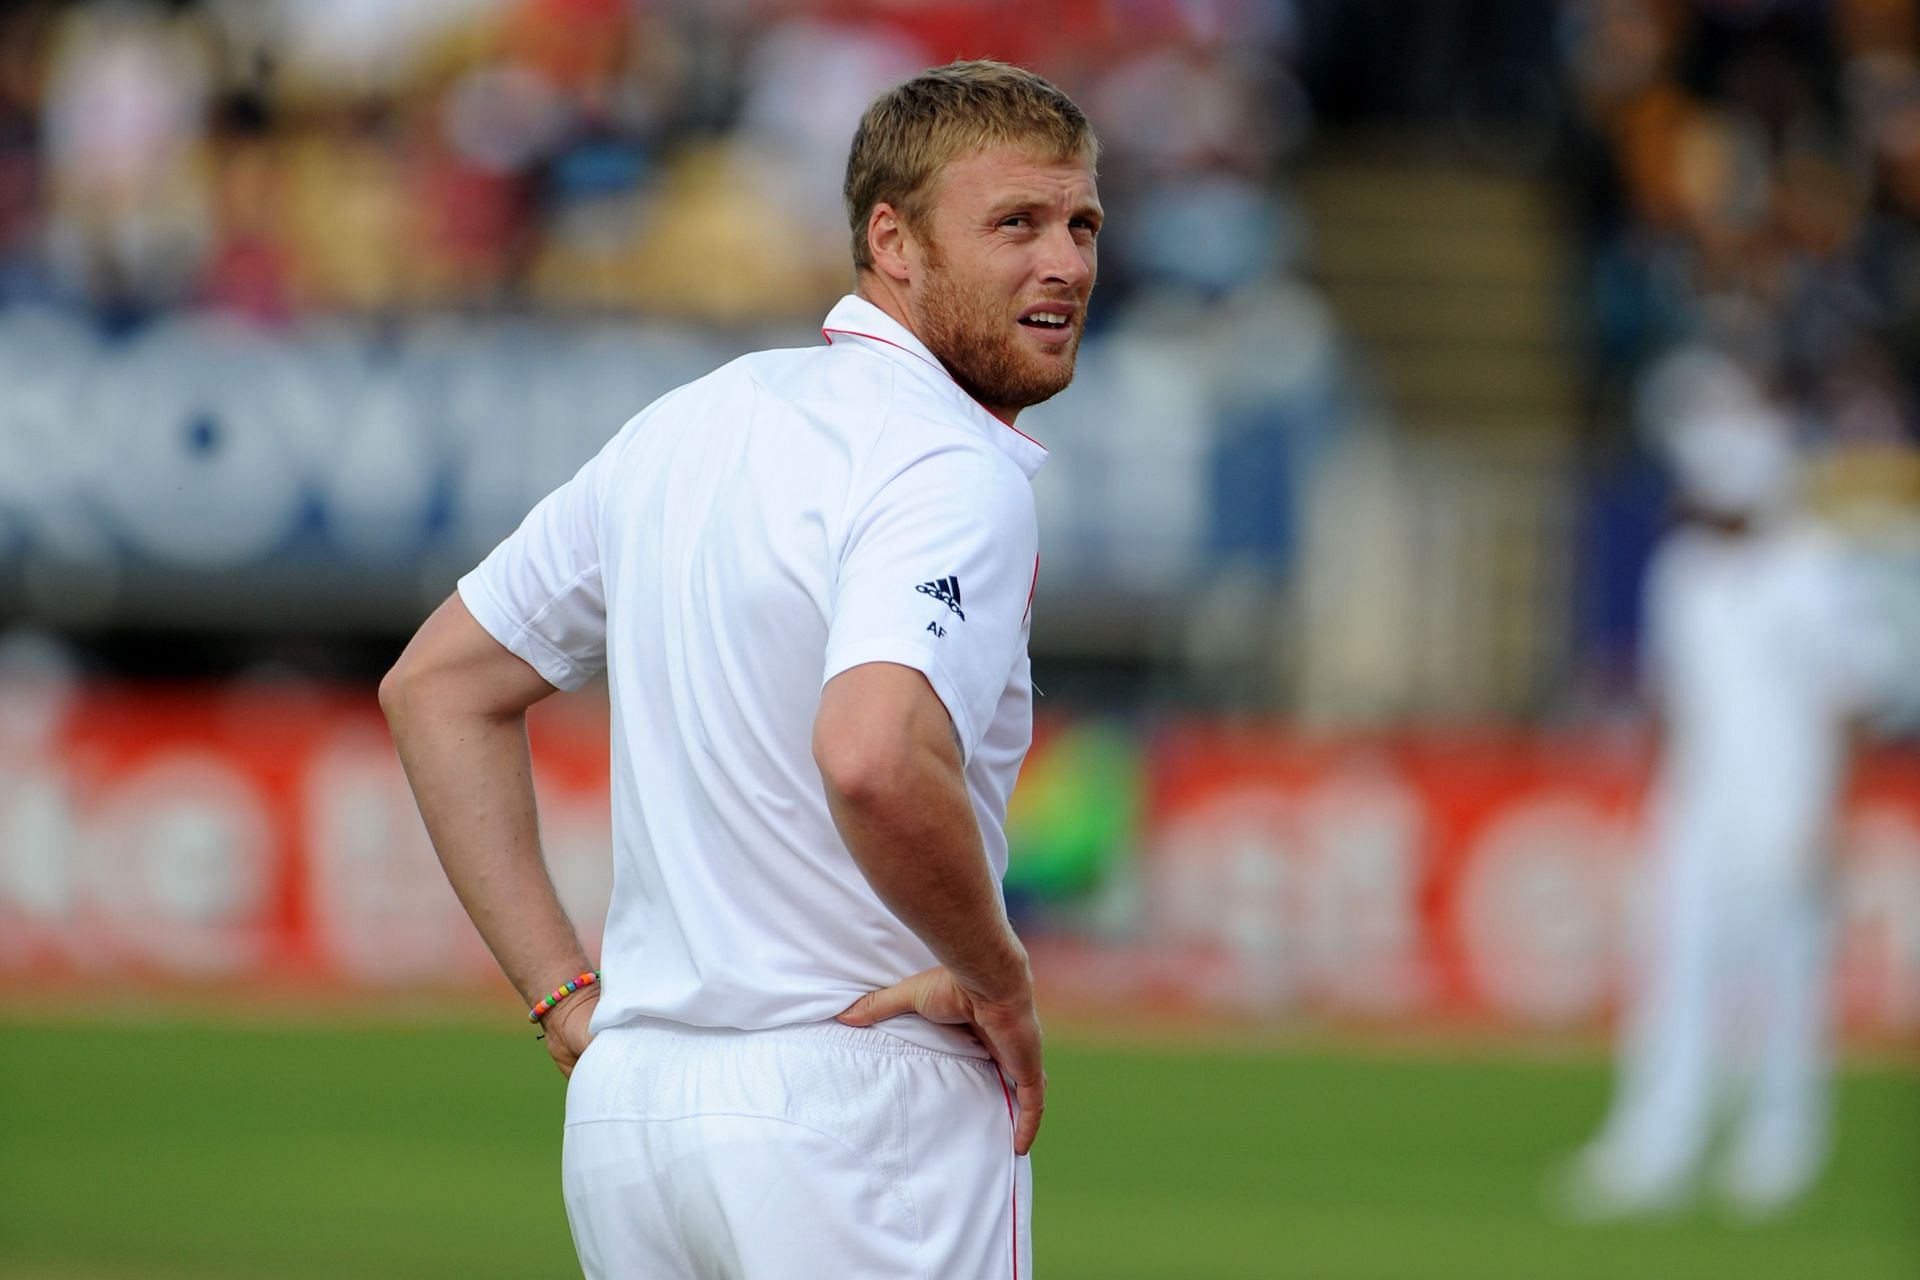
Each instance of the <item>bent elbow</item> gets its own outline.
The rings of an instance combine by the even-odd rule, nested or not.
[[[947,711],[919,671],[886,663],[872,663],[853,668],[831,679],[824,690],[812,737],[813,755],[832,802],[872,814],[916,803],[929,783],[960,772],[963,763]]]
[[[908,763],[905,753],[871,736],[838,737],[816,734],[813,753],[823,781],[832,797],[855,810],[868,810],[885,805],[901,788],[908,773]]]
[[[378,683],[378,704],[390,725],[394,725],[403,714],[408,703],[414,694],[416,681],[404,657],[391,667]]]

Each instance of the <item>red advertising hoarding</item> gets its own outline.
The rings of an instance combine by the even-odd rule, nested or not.
[[[1047,995],[1058,1004],[1389,1023],[1447,1021],[1516,1029],[1598,1026],[1614,1008],[1629,922],[1646,752],[1633,738],[1512,732],[1313,737],[1272,727],[1182,724],[1138,735],[1138,819],[1074,901],[1042,903],[1029,922]],[[482,989],[499,979],[440,873],[370,694],[276,684],[227,688],[8,690],[0,717],[0,969],[16,987],[42,977],[83,975],[192,986],[256,982],[340,992],[394,986]],[[1886,750],[1863,759],[1844,815],[1833,881],[1841,927],[1838,978],[1847,1025],[1858,1038],[1881,1041],[1920,1032],[1920,761]],[[556,882],[592,946],[610,885],[605,704],[577,696],[538,707],[533,732],[544,839]],[[1058,733],[1043,735],[1030,769],[1043,768]]]

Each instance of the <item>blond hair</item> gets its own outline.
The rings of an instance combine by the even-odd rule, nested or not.
[[[880,202],[892,205],[909,225],[923,226],[936,177],[946,165],[965,154],[998,145],[1025,146],[1051,158],[1097,164],[1100,145],[1083,113],[1065,93],[1036,73],[998,61],[973,59],[931,69],[882,94],[867,109],[853,138],[843,188],[852,234],[852,250],[855,269],[866,270],[873,264],[867,233],[871,212]]]

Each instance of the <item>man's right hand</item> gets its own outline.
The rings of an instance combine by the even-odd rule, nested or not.
[[[1015,1154],[1027,1155],[1034,1141],[1043,1116],[1046,1076],[1042,1066],[1042,1036],[1030,989],[1017,998],[994,1001],[967,990],[948,969],[938,966],[861,997],[837,1017],[843,1024],[862,1027],[912,1012],[932,1022],[969,1027],[1015,1087],[1019,1107],[1014,1136]]]

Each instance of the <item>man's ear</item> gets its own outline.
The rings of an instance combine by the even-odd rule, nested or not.
[[[870,214],[867,229],[868,245],[875,271],[885,278],[903,286],[912,278],[915,247],[912,235],[899,211],[889,203],[876,203]]]

